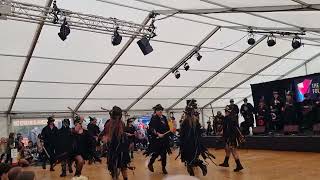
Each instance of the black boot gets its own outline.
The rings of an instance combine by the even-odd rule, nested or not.
[[[151,172],[154,172],[153,164],[150,162],[149,161],[148,168]]]
[[[62,172],[60,176],[61,177],[66,177],[66,172]]]
[[[168,174],[168,173],[165,167],[162,167],[162,170],[163,174]]]
[[[50,171],[55,171],[52,164],[51,166],[50,164]]]
[[[128,180],[127,176],[125,179],[124,177],[124,180]]]
[[[237,167],[236,165],[236,169],[234,169],[234,172],[238,172],[243,169],[243,166],[241,164],[239,159],[235,160]]]
[[[193,168],[191,165],[187,165],[187,172],[188,172],[190,176],[195,176]]]
[[[69,167],[69,173],[73,173],[72,167]]]
[[[46,164],[44,162],[42,165],[42,169],[46,169]]]
[[[74,176],[76,177],[80,177],[81,175],[81,171],[80,173],[77,169]]]
[[[228,160],[229,162],[229,157],[226,156],[223,163],[218,165],[224,167],[229,167]]]
[[[198,164],[198,165],[202,171],[204,177],[205,176],[207,175],[207,166],[202,162]]]
[[[135,158],[133,156],[133,151],[131,151],[131,159]]]

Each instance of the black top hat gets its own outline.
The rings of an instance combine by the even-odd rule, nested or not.
[[[115,105],[109,113],[110,116],[113,117],[118,116],[122,116],[122,109],[120,107],[116,106]]]
[[[230,103],[234,103],[234,99],[230,99]]]
[[[154,108],[153,106],[153,110],[156,111],[163,111],[164,109],[161,104],[157,104]]]
[[[243,101],[246,102],[249,100],[246,98],[245,97]]]
[[[94,117],[89,116],[90,122],[91,122],[97,119]]]
[[[48,121],[47,122],[48,124],[54,122],[55,120],[53,116],[51,116],[47,118]]]
[[[130,118],[127,120],[127,123],[131,123],[135,121],[136,118],[132,118],[134,117]]]
[[[81,119],[80,116],[75,116],[74,120],[74,124],[81,123]]]

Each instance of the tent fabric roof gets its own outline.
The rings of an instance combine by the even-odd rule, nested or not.
[[[113,105],[118,105],[124,109],[133,105],[130,110],[143,110],[150,109],[156,104],[161,103],[165,108],[181,109],[186,105],[182,97],[197,99],[200,108],[211,102],[213,107],[218,109],[226,105],[231,97],[237,102],[251,95],[250,84],[319,72],[320,58],[320,27],[314,20],[320,18],[320,11],[314,11],[301,11],[254,13],[224,13],[200,15],[188,14],[178,14],[160,21],[155,22],[157,36],[150,41],[154,50],[151,54],[144,56],[137,45],[135,40],[101,81],[80,107],[78,111],[100,111],[102,106],[110,110]],[[71,29],[71,33],[66,41],[61,41],[57,35],[59,28],[45,25],[42,30],[41,34],[12,108],[12,112],[51,112],[68,111],[67,107],[75,108],[101,74],[124,45],[129,38],[124,37],[120,46],[112,46],[109,35],[82,31]],[[228,7],[273,6],[286,5],[313,4],[320,3],[315,0],[240,0],[91,0],[57,0],[58,7],[72,11],[97,15],[105,17],[113,17],[141,24],[152,10],[191,9],[203,9]],[[37,26],[36,24],[9,20],[0,20],[0,40],[6,43],[0,43],[0,112],[7,112]],[[239,28],[244,26],[248,26],[264,28],[282,28],[287,29],[312,28],[316,31],[306,31],[303,47],[294,51],[281,59],[278,58],[291,50],[291,39],[283,37],[278,37],[276,46],[270,48],[266,44],[267,39],[260,35],[255,36],[256,40],[264,39],[245,54],[250,47],[247,43],[248,33],[244,30]],[[200,62],[193,58],[188,61],[191,69],[187,72],[180,68],[181,78],[177,80],[173,74],[169,74],[154,87],[152,86],[217,26],[222,27],[201,46],[200,52],[203,57]],[[40,0],[17,0],[21,2],[31,3],[44,6],[46,1]],[[151,86],[151,91],[138,100]],[[235,88],[234,87],[251,76],[252,77]],[[211,80],[198,87],[207,78]],[[269,65],[264,71],[258,72]],[[216,97],[220,98],[212,102]]]

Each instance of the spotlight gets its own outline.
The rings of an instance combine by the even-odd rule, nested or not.
[[[114,33],[112,37],[112,45],[115,46],[119,45],[121,43],[122,39],[122,37],[118,32],[119,27],[116,27],[114,31]]]
[[[251,33],[249,36],[249,37],[248,41],[247,41],[249,45],[254,45],[256,41],[255,42],[254,35]]]
[[[276,38],[272,35],[274,34],[270,34],[268,37],[267,41],[267,45],[270,47],[274,46],[276,43]]]
[[[175,78],[177,79],[181,78],[179,77],[181,76],[179,71],[177,70],[173,73],[175,74]]]
[[[146,55],[152,52],[153,50],[152,46],[150,45],[149,40],[147,37],[144,37],[138,41],[137,42],[137,43],[139,46],[144,55]]]
[[[190,67],[188,63],[187,62],[184,64],[184,68],[187,72],[190,68]]]
[[[202,58],[202,57],[198,51],[197,53],[197,59],[199,62]]]
[[[60,33],[59,31],[58,35],[62,41],[64,41],[68,38],[67,37],[70,33],[70,28],[66,20],[66,18],[64,18],[64,21],[62,25],[61,24]]]
[[[292,45],[293,49],[297,49],[301,47],[301,38],[297,35],[293,38],[292,43]]]

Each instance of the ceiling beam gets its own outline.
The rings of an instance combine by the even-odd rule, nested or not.
[[[314,11],[314,9],[318,9],[320,8],[320,4],[315,4],[311,5],[289,5],[269,6],[265,6],[245,7],[234,8],[226,7],[219,8],[201,9],[196,9],[176,10],[155,10],[152,12],[159,14],[165,15],[178,14],[193,14],[197,15],[202,14],[207,14],[228,13],[252,13],[257,12],[255,13],[270,12],[282,12],[303,11]],[[205,0],[201,0],[201,1],[210,3],[212,1]]]
[[[45,21],[47,17],[47,13],[44,13],[43,16],[42,21],[38,24],[34,35],[25,61],[16,86],[8,108],[8,111],[6,112],[10,113],[12,109],[16,98],[20,88],[26,72],[31,59],[36,46],[40,36],[42,29],[44,25],[44,21]],[[47,8],[51,7],[53,0],[47,0],[46,3],[45,7]]]
[[[194,53],[199,50],[201,46],[215,34],[220,28],[221,27],[216,27],[203,39],[193,48],[177,63],[161,77],[149,88],[144,92],[131,104],[126,108],[126,111],[128,111],[144,97],[153,89],[163,80],[170,74],[172,74],[173,71],[177,69],[186,62],[187,62]]]
[[[267,37],[265,36],[263,36],[253,45],[247,48],[246,50],[236,57],[221,68],[215,73],[213,74],[209,77],[203,81],[197,86],[186,94],[176,102],[169,107],[168,110],[172,109],[174,107],[189,96],[204,85],[215,77],[220,74],[226,69],[238,60],[255,47],[260,43]]]
[[[235,89],[251,79],[257,75],[270,67],[281,60],[282,59],[290,54],[296,50],[297,49],[292,49],[290,50],[275,60],[259,70],[254,74],[250,76],[244,80],[237,84],[233,87],[219,96],[215,98],[204,106],[201,108],[205,108],[207,107],[218,100],[222,98],[229,93]]]
[[[134,35],[133,35],[122,48],[110,63],[102,73],[91,87],[89,90],[78,104],[74,110],[76,112],[78,111],[81,106],[89,96],[96,87],[105,76],[115,64],[129,47],[133,42],[137,35],[138,34]],[[152,15],[150,12],[147,17],[146,17],[142,23],[142,26],[145,26],[149,21],[152,17]],[[142,30],[141,28],[137,31],[139,32]]]

